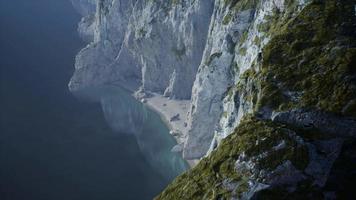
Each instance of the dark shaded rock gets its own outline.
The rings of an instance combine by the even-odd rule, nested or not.
[[[311,129],[315,128],[319,130],[324,133],[335,135],[343,137],[356,137],[356,119],[339,116],[333,114],[327,113],[320,111],[309,110],[299,109],[283,112],[277,112],[272,114],[272,120],[276,122],[288,124],[304,129]]]
[[[177,121],[180,120],[180,114],[177,114],[172,117],[170,119],[171,123],[173,121]]]
[[[339,156],[336,160],[330,172],[329,176],[324,189],[327,193],[331,192],[335,193],[337,199],[353,199],[356,195],[356,191],[354,187],[356,180],[356,141],[354,140],[352,141],[346,141],[341,151]]]

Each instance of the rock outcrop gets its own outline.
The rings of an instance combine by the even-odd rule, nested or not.
[[[179,119],[185,119],[183,129],[171,131],[179,133],[179,144],[173,151],[182,151],[186,160],[202,159],[195,168],[176,179],[157,199],[288,199],[292,198],[331,199],[338,197],[351,197],[350,190],[346,191],[332,184],[332,180],[339,180],[343,173],[339,173],[338,169],[345,159],[354,163],[354,157],[348,155],[356,149],[352,147],[356,134],[356,25],[355,2],[350,0],[156,0],[73,0],[73,4],[83,16],[78,29],[82,38],[90,43],[77,55],[75,72],[68,87],[74,92],[90,87],[104,85],[120,85],[150,104],[149,96],[159,96],[176,101],[190,100],[190,108],[186,115],[179,114]],[[356,169],[348,169],[354,178]],[[169,113],[166,106],[163,113]]]

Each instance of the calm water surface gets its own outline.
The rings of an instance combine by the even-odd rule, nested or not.
[[[103,199],[141,200],[150,199],[165,187],[169,181],[187,167],[180,157],[169,152],[175,141],[167,135],[167,129],[157,115],[138,104],[127,95],[123,95],[119,92],[112,92],[112,88],[108,90],[101,90],[105,95],[99,95],[97,103],[85,103],[73,97],[66,87],[73,70],[74,56],[84,45],[77,36],[76,26],[80,19],[68,0],[0,0],[0,51],[1,83],[0,110],[1,114],[0,147],[0,200],[80,200]],[[127,132],[123,131],[120,117],[128,115],[144,120],[127,127]],[[136,109],[135,113],[122,109],[123,105]]]

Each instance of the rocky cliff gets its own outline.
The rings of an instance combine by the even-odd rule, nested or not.
[[[354,0],[134,0],[73,0],[73,4],[83,16],[78,29],[80,34],[89,44],[77,55],[75,72],[69,84],[70,90],[74,92],[82,89],[108,84],[124,87],[163,114],[171,124],[172,132],[180,142],[174,151],[181,151],[187,160],[201,159],[197,166],[176,179],[157,199],[296,199],[300,198],[321,199],[352,198],[351,191],[346,186],[355,180],[356,166],[355,156],[356,118],[356,6]],[[337,182],[344,183],[345,187],[340,187]],[[172,106],[183,102],[184,106]]]

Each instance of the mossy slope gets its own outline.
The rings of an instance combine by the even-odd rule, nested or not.
[[[356,18],[353,0],[314,0],[303,9],[297,16],[293,16],[280,18],[277,11],[270,24],[262,29],[272,38],[264,48],[255,64],[240,77],[240,83],[235,87],[238,91],[237,96],[248,92],[257,112],[266,106],[272,110],[289,110],[297,108],[310,108],[343,115],[356,117]],[[243,153],[249,158],[255,158],[264,153],[269,151],[281,141],[286,141],[286,148],[270,153],[262,159],[254,161],[257,170],[273,170],[287,160],[291,161],[296,168],[301,171],[308,165],[308,150],[287,133],[296,133],[292,129],[280,124],[250,117],[243,120],[232,135],[222,141],[218,148],[207,157],[201,160],[197,166],[179,177],[162,192],[156,199],[182,200],[207,199],[221,199],[240,198],[249,188],[249,182],[255,172],[236,171],[236,162]],[[296,199],[310,195],[315,199],[321,198],[318,193],[313,191],[309,182],[301,182],[293,193],[289,193],[284,187],[262,192],[257,198],[268,199],[292,199]],[[225,0],[225,4],[236,5],[238,1]],[[258,175],[253,179],[263,182]],[[235,185],[234,189],[229,188],[229,184]]]
[[[257,157],[254,161],[256,165],[256,169],[272,170],[286,160],[290,160],[298,169],[303,170],[306,166],[308,162],[308,153],[305,147],[297,142],[290,133],[286,126],[268,121],[257,120],[253,118],[249,118],[244,120],[234,133],[222,141],[218,148],[207,157],[201,160],[198,165],[194,168],[175,179],[173,183],[168,186],[156,199],[179,200],[210,199],[228,199],[232,197],[241,197],[248,189],[248,182],[253,172],[242,172],[235,169],[235,163],[242,154],[248,157]],[[259,155],[269,152],[281,141],[285,141],[287,148],[282,149],[271,152],[263,159],[258,160]],[[226,183],[235,185],[235,189],[229,189]],[[258,180],[258,177],[253,178]]]
[[[291,19],[282,26],[273,28],[278,31],[272,32],[272,39],[265,47],[262,53],[262,62],[260,66],[260,72],[250,77],[261,89],[261,97],[258,103],[257,107],[269,106],[275,109],[280,109],[284,110],[294,108],[307,107],[340,114],[356,116],[355,104],[356,94],[356,40],[355,36],[356,30],[356,17],[354,13],[354,2],[350,0],[341,1],[335,0],[328,0],[324,1],[314,1],[309,5],[295,18]]]

